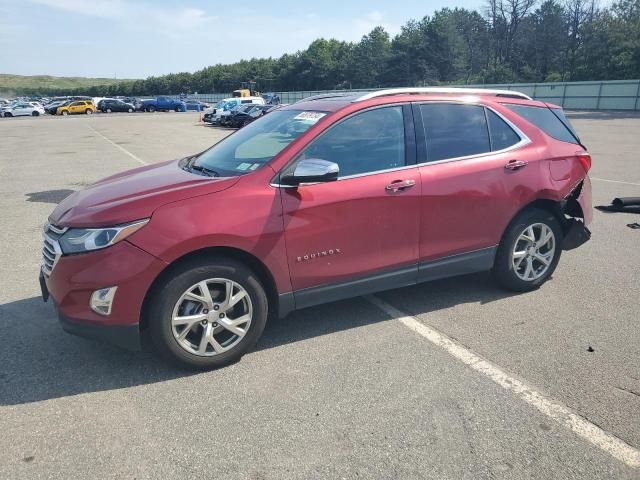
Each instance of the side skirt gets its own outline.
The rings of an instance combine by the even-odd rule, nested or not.
[[[285,293],[279,295],[279,316],[282,318],[292,311],[321,304],[416,284],[455,276],[490,270],[493,266],[497,247],[490,247],[483,249],[451,256],[417,265],[412,265],[389,271],[382,272],[338,283],[313,287]]]

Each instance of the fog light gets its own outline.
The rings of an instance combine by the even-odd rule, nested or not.
[[[104,316],[108,316],[111,312],[112,304],[113,300],[117,287],[110,287],[97,290],[92,293],[90,301],[90,306],[93,311],[99,314]]]

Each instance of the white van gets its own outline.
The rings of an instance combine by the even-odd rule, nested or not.
[[[204,111],[205,121],[216,124],[220,122],[221,117],[229,115],[231,109],[239,105],[246,104],[254,104],[265,105],[265,100],[261,97],[232,97],[226,98],[219,102],[214,106],[209,108]]]

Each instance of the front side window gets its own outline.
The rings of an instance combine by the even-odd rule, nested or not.
[[[437,103],[420,105],[420,109],[424,126],[426,140],[427,158],[429,162],[486,153],[491,151],[488,129],[483,106],[475,105]]]
[[[265,116],[232,134],[197,157],[191,165],[195,171],[198,166],[206,169],[209,173],[218,176],[239,176],[259,169],[269,162],[286,147],[320,120],[326,116],[325,112],[290,110],[282,110]]]
[[[300,158],[309,159],[322,159],[338,164],[340,177],[348,176],[385,170],[405,166],[405,149],[404,118],[401,106],[392,106],[367,111],[355,115],[334,126],[323,134],[304,150]],[[279,113],[277,111],[263,118]]]

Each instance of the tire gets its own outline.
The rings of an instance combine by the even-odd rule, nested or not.
[[[133,113],[133,109],[130,108],[126,111],[128,111],[128,113]]]
[[[245,127],[251,123],[251,120],[245,119],[247,120],[243,120],[245,121],[243,122],[241,127]]]
[[[9,112],[5,112],[4,115],[4,117],[8,118],[13,117],[13,114]]]
[[[112,109],[111,108],[107,108],[106,111],[106,113],[112,113]]]
[[[85,112],[86,115],[90,115],[94,113],[93,112],[91,109],[86,109]]]
[[[147,106],[147,111],[151,113],[155,112],[156,110],[155,106],[149,106],[148,108]]]
[[[501,286],[508,290],[519,292],[524,292],[536,290],[550,278],[555,270],[560,259],[562,250],[563,230],[559,220],[550,212],[535,208],[530,208],[520,213],[509,225],[502,239],[497,251],[493,271],[494,277]],[[542,242],[549,232],[553,233],[549,241]],[[533,232],[533,241],[529,240]],[[543,263],[544,259],[548,264]]]
[[[182,109],[178,106],[176,106],[174,110],[176,112],[180,112],[181,110]]]
[[[65,116],[69,115],[69,111],[65,110],[60,113],[64,116]]]
[[[152,343],[161,356],[178,366],[199,370],[204,370],[226,366],[237,361],[256,344],[264,329],[268,314],[268,300],[264,289],[255,273],[245,265],[232,259],[221,257],[211,257],[206,260],[191,261],[177,267],[170,277],[157,286],[152,294],[148,320]],[[240,325],[246,333],[241,337],[223,328],[216,321],[225,309],[224,303],[228,300],[223,287],[224,283],[218,281],[223,279],[233,282],[233,291],[240,293],[242,288],[246,295],[229,311],[225,321],[232,321],[248,314],[250,323]],[[214,303],[209,303],[209,311],[205,302],[193,300],[191,296],[185,297],[189,291],[195,291],[200,296],[206,296],[197,284],[209,280],[208,288]],[[180,316],[203,315],[209,320],[200,320],[189,325],[173,326],[174,313]],[[201,350],[205,328],[211,329],[218,346],[229,350],[217,352],[212,343],[206,342],[204,353],[195,352],[196,347]],[[235,338],[234,342],[225,344],[223,339],[230,334],[229,342]],[[184,338],[180,340],[176,337],[185,334]]]
[[[34,117],[36,117],[40,115],[38,111],[33,111],[31,115]]]

